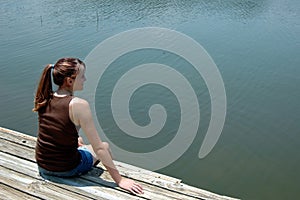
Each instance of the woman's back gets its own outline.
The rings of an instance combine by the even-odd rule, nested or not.
[[[78,165],[80,161],[80,156],[77,150],[78,146],[78,133],[74,124],[70,119],[69,114],[69,104],[72,99],[72,96],[58,97],[54,95],[45,107],[42,108],[38,111],[39,115],[39,129],[38,138],[36,146],[36,159],[39,165],[45,169],[52,171],[66,171],[71,169]]]

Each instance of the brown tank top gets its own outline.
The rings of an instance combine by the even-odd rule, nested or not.
[[[38,135],[35,154],[36,160],[38,165],[43,168],[50,171],[61,172],[70,170],[76,167],[79,163],[81,158],[80,154],[77,149],[78,147],[78,133],[74,123],[70,120],[69,115],[69,104],[72,99],[72,96],[60,97],[56,97],[54,96],[47,105],[39,110],[39,126]]]

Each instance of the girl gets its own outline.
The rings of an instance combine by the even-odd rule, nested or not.
[[[38,135],[35,153],[39,171],[43,177],[50,176],[68,177],[77,176],[87,172],[100,160],[107,169],[109,173],[118,186],[135,194],[143,194],[142,186],[130,179],[121,177],[113,162],[108,143],[102,142],[94,125],[90,108],[86,100],[73,96],[74,91],[82,90],[85,79],[85,72],[86,66],[82,61],[76,58],[63,58],[57,61],[55,65],[48,64],[43,71],[36,93],[33,111],[38,112],[39,120],[39,126]],[[83,145],[78,133],[79,128],[81,127],[91,145]],[[57,91],[53,92],[52,87],[51,74],[55,84],[59,86]]]

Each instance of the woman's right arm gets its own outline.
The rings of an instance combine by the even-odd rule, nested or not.
[[[88,140],[92,146],[93,149],[97,157],[103,164],[107,169],[113,179],[120,187],[129,191],[135,194],[139,194],[143,193],[142,188],[139,184],[135,183],[133,180],[122,178],[118,171],[113,162],[108,143],[104,142],[100,139],[99,135],[95,127],[91,112],[90,107],[87,101],[79,98],[75,98],[70,102],[70,107],[72,111],[72,115],[73,121],[76,125],[80,125],[83,131],[86,135]]]

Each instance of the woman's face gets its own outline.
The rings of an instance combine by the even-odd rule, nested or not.
[[[82,65],[80,65],[79,70],[79,72],[75,79],[75,81],[73,87],[73,91],[83,90],[83,86],[85,81],[86,81],[85,72],[85,67]]]

